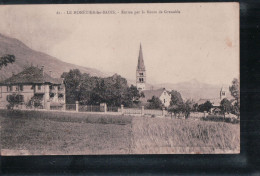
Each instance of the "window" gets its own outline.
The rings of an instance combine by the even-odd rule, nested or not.
[[[23,91],[23,85],[20,85],[19,87],[20,91]]]
[[[50,84],[49,89],[52,90],[53,88],[52,84],[51,86]]]
[[[139,78],[139,82],[143,82],[143,78]]]
[[[53,93],[51,93],[49,94],[50,98],[52,98],[56,95]]]
[[[62,94],[58,94],[58,98],[63,98],[65,96]]]
[[[2,98],[2,85],[0,88],[0,98]]]
[[[41,90],[41,85],[38,85],[38,90]]]
[[[164,104],[166,102],[165,98],[164,100]]]
[[[9,91],[13,91],[13,87],[12,86],[8,86]]]
[[[143,76],[143,73],[139,73],[139,75]]]
[[[16,91],[20,90],[19,89],[19,86],[16,86]]]
[[[31,88],[33,91],[35,88],[35,86],[33,84]]]

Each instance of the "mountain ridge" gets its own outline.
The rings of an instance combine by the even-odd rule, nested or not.
[[[55,77],[60,77],[60,76],[63,72],[68,71],[71,69],[79,69],[81,72],[91,74],[89,75],[103,77],[109,76],[108,75],[96,69],[92,68],[85,67],[69,63],[62,61],[57,58],[44,53],[39,51],[36,51],[30,48],[22,42],[17,39],[8,37],[2,34],[0,34],[0,56],[4,55],[5,54],[10,54],[15,55],[16,59],[14,63],[2,68],[0,71],[0,80],[2,80],[12,76],[13,71],[15,75],[16,74],[22,71],[24,67],[28,66],[29,65],[40,66],[44,66],[45,71],[52,71],[52,75]],[[12,72],[9,71],[12,70]]]
[[[97,69],[93,68],[85,67],[69,63],[62,61],[57,58],[44,53],[39,51],[36,51],[30,48],[22,42],[20,40],[6,36],[0,33],[0,56],[7,54],[11,54],[16,56],[16,60],[13,64],[9,64],[7,67],[3,67],[0,71],[0,81],[12,76],[12,74],[16,74],[22,71],[24,67],[32,65],[37,66],[44,66],[45,72],[52,71],[51,76],[59,78],[63,72],[67,72],[71,69],[79,69],[83,73],[87,73],[93,76],[104,77],[111,76],[113,72],[109,73],[105,73]],[[205,83],[200,82],[194,78],[193,80],[184,82],[176,83],[165,83],[157,84],[147,83],[147,89],[152,89],[165,88],[171,90],[175,90],[179,91],[184,99],[190,98],[195,100],[204,99],[214,98],[219,97],[219,92],[222,86],[220,85],[213,85]],[[129,85],[135,85],[135,80],[131,79],[127,79]],[[225,85],[225,87],[227,91],[229,86]],[[229,93],[229,91],[226,92]]]

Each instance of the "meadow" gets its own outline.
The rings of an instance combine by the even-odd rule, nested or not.
[[[99,154],[133,154],[184,153],[239,153],[240,147],[240,125],[230,123],[205,121],[189,119],[170,119],[164,118],[138,117],[122,115],[95,114],[85,113],[52,112],[36,111],[14,111],[0,110],[1,134],[1,154],[6,155],[58,155]]]

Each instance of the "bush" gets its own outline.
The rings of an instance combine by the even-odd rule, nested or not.
[[[200,118],[202,119],[200,120],[207,121],[222,122],[230,123],[235,124],[239,123],[240,122],[239,119],[238,119],[227,117],[224,118],[223,116],[211,115],[209,115],[205,117]]]

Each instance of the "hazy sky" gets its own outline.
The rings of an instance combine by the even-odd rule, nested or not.
[[[174,83],[196,79],[203,82],[213,84],[230,84],[233,78],[239,76],[239,7],[237,3],[207,3],[201,4],[197,3],[195,4],[153,4],[89,5],[38,5],[0,6],[0,33],[16,38],[20,40],[33,49],[44,52],[66,62],[97,69],[108,72],[115,72],[123,76],[131,79],[135,79],[135,72],[136,68],[140,42],[142,43],[144,59],[147,72],[147,78],[148,82],[157,83]],[[79,10],[115,10],[116,14],[101,14],[97,15],[89,14],[65,14],[69,11],[76,11]],[[177,10],[181,13],[145,14],[121,14],[121,10],[128,11],[133,11],[148,10],[155,11],[164,10],[171,11]],[[57,10],[63,14],[56,15]]]

